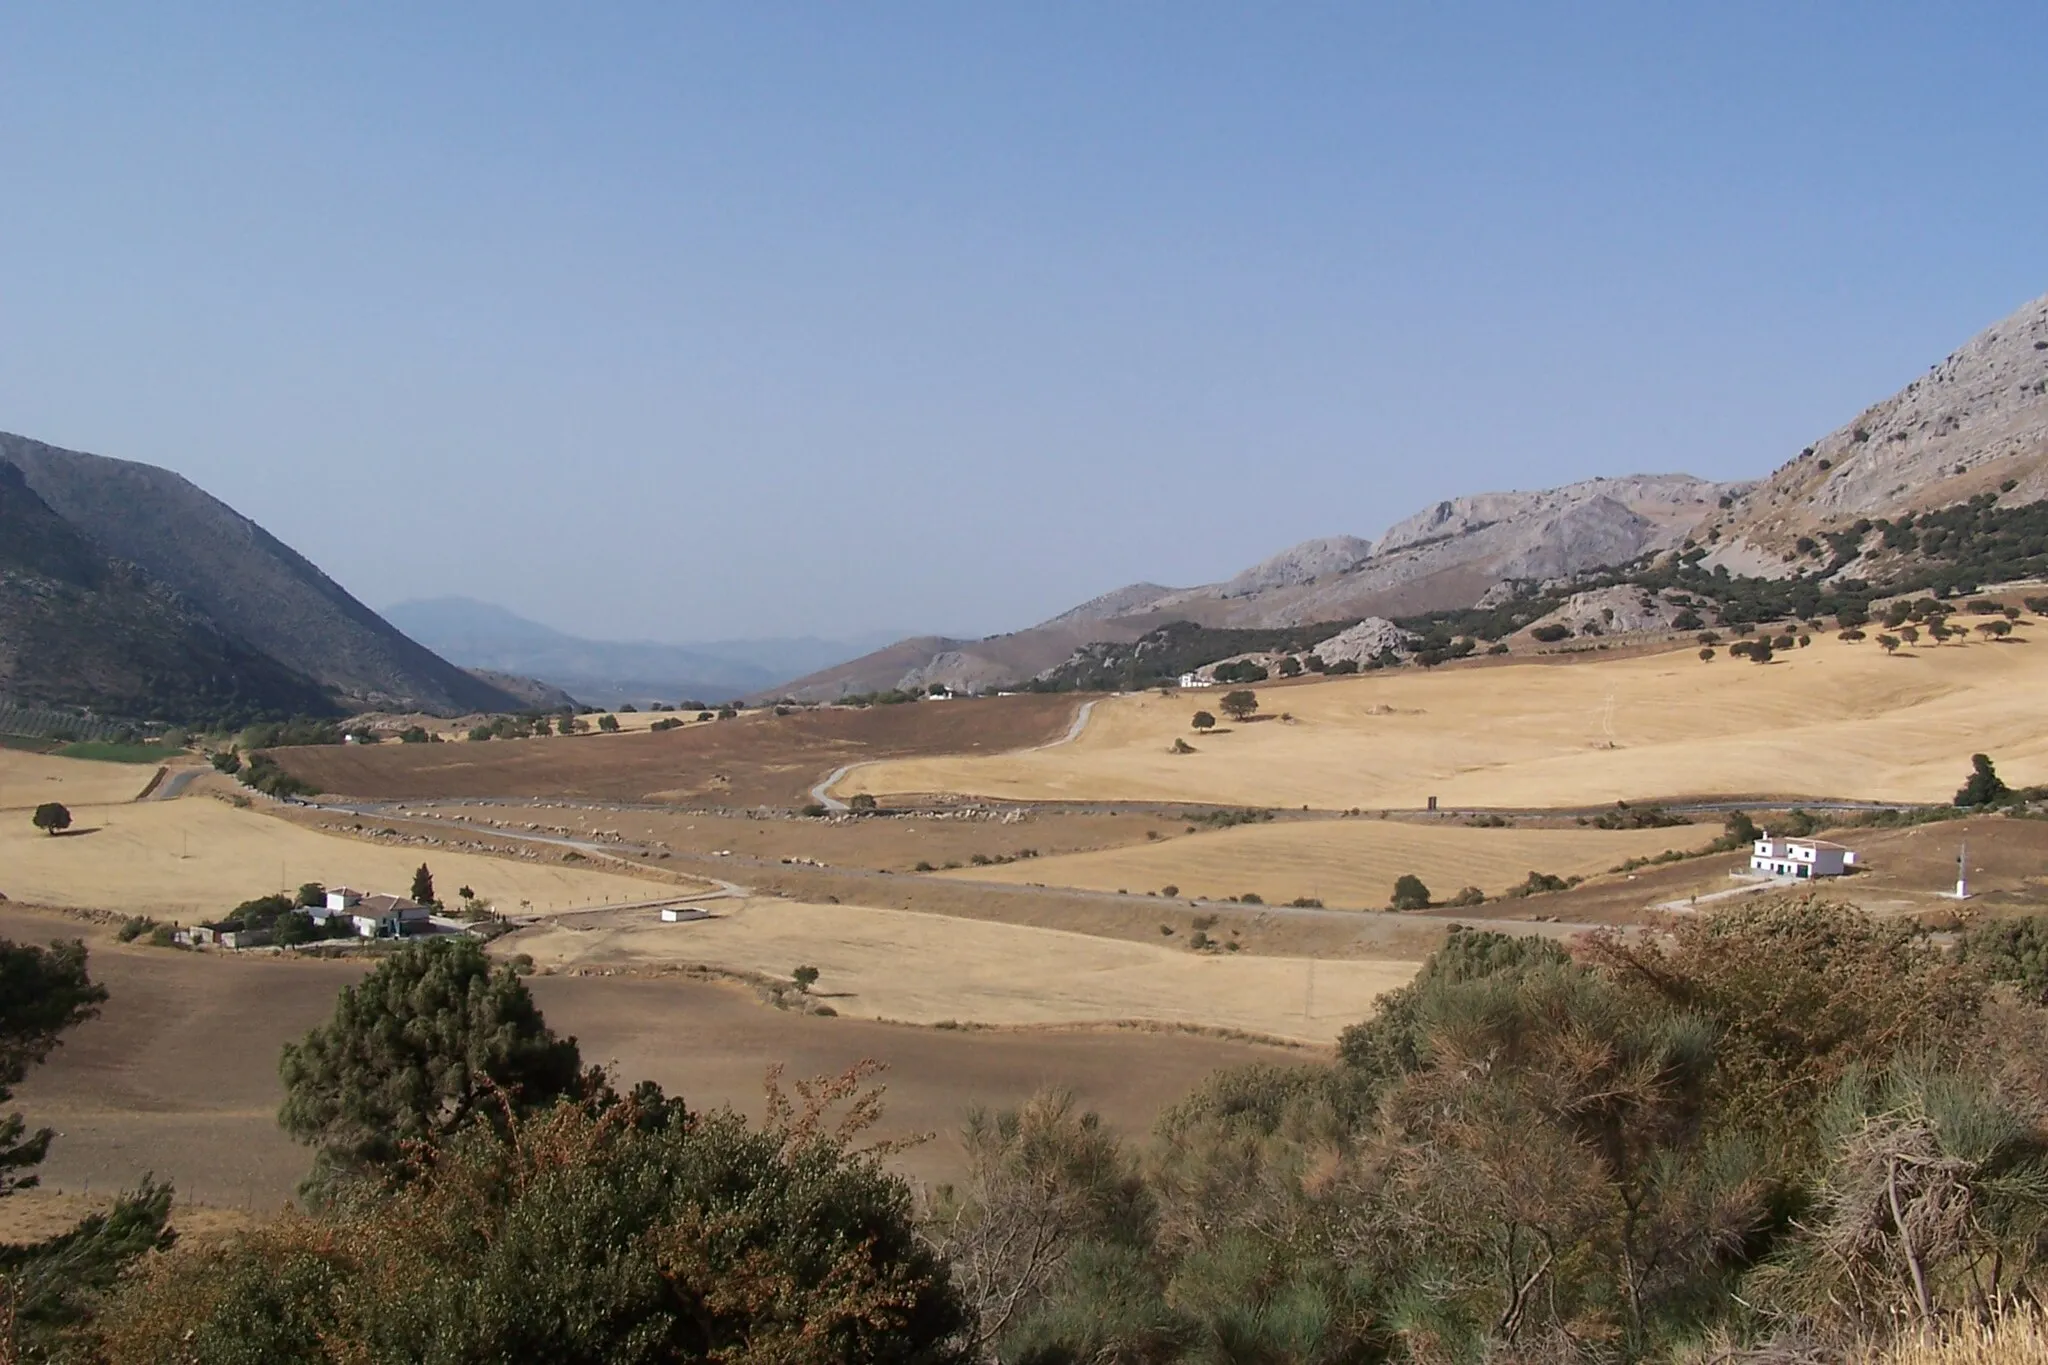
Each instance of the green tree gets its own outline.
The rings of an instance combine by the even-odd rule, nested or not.
[[[1427,909],[1431,902],[1430,892],[1420,878],[1413,874],[1404,874],[1395,882],[1391,902],[1392,908],[1398,911],[1409,911]]]
[[[598,719],[598,728],[601,732],[610,733],[615,733],[619,731],[620,725],[615,715],[605,714]]]
[[[1213,728],[1216,724],[1216,717],[1211,713],[1205,710],[1198,710],[1194,715],[1191,722],[1193,728],[1198,731],[1206,731]]]
[[[1235,689],[1225,694],[1220,701],[1220,708],[1235,721],[1242,723],[1258,710],[1259,704],[1256,693],[1250,689]]]
[[[298,908],[310,908],[324,905],[326,894],[323,884],[316,882],[308,882],[299,887],[293,900],[294,906]]]
[[[428,865],[423,862],[416,870],[411,883],[410,898],[417,904],[425,906],[438,904],[436,899],[433,877]]]
[[[817,967],[810,965],[799,965],[792,972],[792,979],[800,991],[807,993],[820,977],[820,972]]]
[[[918,1234],[910,1188],[857,1147],[859,1100],[850,1125],[784,1106],[758,1128],[730,1111],[695,1116],[648,1084],[606,1105],[562,1103],[496,1128],[475,1124],[444,1141],[403,1190],[358,1185],[316,1216],[290,1214],[237,1239],[173,1252],[127,1283],[105,1318],[103,1356],[112,1365],[254,1365],[275,1360],[429,1361],[452,1365],[521,1361],[635,1365],[717,1361],[751,1365],[968,1365],[959,1341],[967,1322],[945,1265]]]
[[[58,802],[46,802],[38,805],[32,815],[32,825],[48,834],[53,835],[70,827],[72,821],[72,816],[67,807]]]
[[[526,988],[508,967],[493,968],[479,942],[467,936],[408,943],[359,982],[342,990],[331,1020],[284,1049],[280,1069],[287,1094],[278,1117],[287,1134],[316,1150],[315,1188],[331,1175],[395,1170],[406,1141],[441,1140],[501,1103],[528,1112],[580,1091],[580,1056],[574,1038],[559,1038],[549,1029]]]
[[[1997,774],[1992,761],[1986,754],[1972,755],[1972,774],[1954,798],[1954,806],[1966,808],[1993,805],[2009,795],[2009,788]]]
[[[0,940],[0,1105],[11,1101],[14,1087],[57,1046],[63,1033],[96,1015],[107,994],[89,978],[85,946],[79,941],[57,942],[45,948]],[[44,1159],[54,1135],[48,1128],[28,1135],[23,1115],[15,1112],[0,1120],[0,1197],[36,1184],[36,1176],[27,1173]]]
[[[859,812],[872,812],[878,808],[878,803],[876,798],[873,794],[864,792],[855,794],[848,802],[848,809]]]

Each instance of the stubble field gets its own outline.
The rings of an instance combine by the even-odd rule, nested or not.
[[[503,940],[501,951],[525,951],[543,966],[561,969],[641,969],[688,962],[786,979],[799,962],[820,968],[819,996],[841,1015],[927,1024],[954,1022],[1012,1026],[1142,1021],[1240,1031],[1307,1043],[1329,1044],[1345,1026],[1367,1016],[1379,995],[1410,980],[1418,962],[1357,959],[1325,962],[1227,951],[1191,952],[1182,944],[1134,942],[1043,928],[887,909],[756,898],[707,903],[715,918],[679,924],[662,924],[651,910],[562,917]]]
[[[1703,847],[1720,833],[1719,825],[1687,825],[1628,831],[1569,828],[1471,828],[1458,823],[1346,818],[1255,824],[1113,849],[942,873],[943,878],[1145,892],[1173,885],[1180,896],[1219,899],[1254,893],[1272,905],[1307,896],[1332,907],[1377,908],[1387,905],[1395,879],[1405,874],[1419,875],[1438,899],[1471,885],[1495,897],[1537,871],[1563,877],[1599,873],[1630,859]]]
[[[516,912],[525,901],[536,911],[636,900],[678,893],[677,885],[578,868],[553,861],[508,859],[435,848],[395,847],[323,833],[250,809],[239,809],[210,796],[189,794],[175,801],[73,806],[74,827],[60,838],[41,834],[23,816],[0,820],[0,893],[17,902],[114,911],[188,922],[214,918],[244,900],[311,882],[404,894],[422,860],[430,866],[444,901],[465,884],[502,910]]]
[[[1946,800],[1966,775],[1971,752],[1990,752],[2013,784],[2048,782],[2048,732],[2038,724],[2039,699],[2048,693],[2048,651],[2028,643],[1946,645],[1885,655],[1876,645],[1821,638],[1762,667],[1724,655],[1704,664],[1689,651],[1600,661],[1397,672],[1258,689],[1267,718],[1203,737],[1188,728],[1194,710],[1216,708],[1219,692],[1105,699],[1077,740],[1051,751],[879,761],[854,769],[835,789],[837,795],[953,792],[1013,800],[1181,801],[1329,809],[1420,808],[1430,796],[1466,808],[1556,808],[1705,795],[1857,798],[1901,802]],[[1170,753],[1174,740],[1187,739],[1198,752]]]
[[[27,811],[52,800],[72,807],[131,801],[154,779],[157,769],[149,765],[80,761],[0,748],[0,812]],[[11,814],[0,827],[17,822]]]

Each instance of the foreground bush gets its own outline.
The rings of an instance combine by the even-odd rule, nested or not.
[[[165,1254],[111,1303],[101,1322],[105,1358],[114,1364],[239,1365],[281,1361],[650,1363],[715,1360],[733,1365],[955,1362],[963,1316],[941,1261],[915,1236],[907,1187],[817,1122],[782,1114],[759,1130],[731,1112],[693,1116],[646,1090],[606,1104],[563,1103],[536,1115],[465,1128],[439,1150],[416,1149],[417,1174],[398,1188],[352,1182],[320,1217],[292,1214],[224,1245]]]

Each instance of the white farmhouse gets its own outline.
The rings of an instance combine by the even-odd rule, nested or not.
[[[347,919],[358,936],[368,938],[401,937],[428,931],[431,909],[419,905],[405,897],[388,894],[367,895],[351,888],[339,887],[328,891],[325,905],[312,909],[311,916],[317,924],[338,917]]]
[[[1822,840],[1783,838],[1773,838],[1767,832],[1754,843],[1750,866],[1753,871],[1779,877],[1803,879],[1844,875],[1850,868],[1858,865],[1858,854],[1845,846]]]
[[[1180,675],[1178,686],[1183,689],[1208,688],[1216,685],[1214,679],[1190,672]]]

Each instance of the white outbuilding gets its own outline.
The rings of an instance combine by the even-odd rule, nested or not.
[[[1843,845],[1822,840],[1771,837],[1767,832],[1754,843],[1750,866],[1752,871],[1778,877],[1805,879],[1843,875],[1858,864],[1858,853]]]

